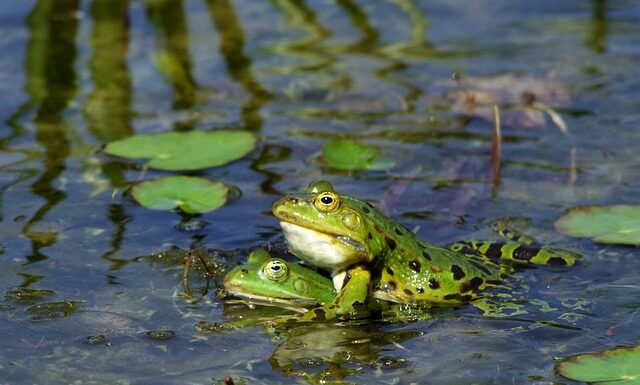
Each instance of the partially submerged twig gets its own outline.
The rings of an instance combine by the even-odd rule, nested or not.
[[[491,177],[494,196],[500,181],[501,152],[501,132],[500,109],[498,105],[494,103],[493,110],[493,130],[491,152]]]

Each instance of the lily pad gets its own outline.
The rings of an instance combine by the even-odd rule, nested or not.
[[[199,131],[181,132],[168,132],[146,135],[137,135],[109,143],[105,148],[106,153],[117,156],[134,159],[149,159],[148,166],[152,168],[167,170],[193,170],[219,166],[241,158],[255,148],[256,138],[254,134],[244,131],[231,131],[219,130],[208,132]]]
[[[392,159],[383,155],[379,148],[364,145],[352,140],[338,140],[327,142],[324,146],[322,152],[322,156],[326,163],[331,167],[342,170],[382,170],[391,168],[395,163]]]
[[[582,354],[567,359],[557,364],[556,369],[559,374],[573,380],[599,384],[640,385],[640,346],[628,348],[616,348],[593,353]]]
[[[564,216],[560,218],[554,223],[557,230],[565,234],[578,237],[591,237],[594,241],[602,243],[609,243],[633,245],[640,245],[640,206],[636,205],[615,205],[611,206],[590,206],[574,209]]]
[[[185,176],[171,176],[142,182],[133,187],[132,194],[138,203],[147,208],[161,210],[171,210],[177,207],[184,212],[191,214],[210,212],[226,204],[228,189],[223,183],[210,181],[202,178]]]

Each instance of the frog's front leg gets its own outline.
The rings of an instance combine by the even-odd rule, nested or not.
[[[340,291],[334,300],[322,306],[314,308],[303,314],[292,316],[281,316],[269,322],[270,326],[275,326],[290,322],[310,322],[331,320],[340,317],[345,316],[350,317],[362,314],[364,309],[366,312],[367,300],[371,278],[371,272],[364,266],[359,265],[348,269]]]

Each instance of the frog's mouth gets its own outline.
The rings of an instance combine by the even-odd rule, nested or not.
[[[244,292],[240,289],[236,289],[230,284],[229,287],[225,286],[220,295],[225,297],[230,296],[234,296],[240,298],[233,300],[226,300],[225,303],[243,303],[249,305],[270,306],[288,309],[298,312],[303,313],[307,312],[309,307],[316,306],[320,303],[316,300],[311,298],[293,298],[289,299],[285,298],[278,298],[265,296]]]
[[[339,271],[359,262],[368,262],[368,251],[365,245],[347,236],[328,233],[305,227],[281,220],[280,224],[291,251],[299,257],[319,267],[334,271]]]

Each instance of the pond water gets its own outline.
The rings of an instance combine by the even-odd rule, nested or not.
[[[597,244],[587,239],[568,238],[555,231],[552,223],[572,207],[591,204],[637,203],[640,190],[640,4],[635,1],[393,1],[106,0],[6,1],[0,6],[0,286],[0,384],[204,384],[227,383],[534,384],[573,383],[554,374],[555,358],[638,342],[640,251],[635,248]],[[437,310],[417,322],[399,323],[370,320],[296,326],[289,336],[273,336],[257,326],[208,335],[194,328],[199,321],[222,322],[230,316],[264,310],[232,305],[215,296],[225,269],[243,261],[248,250],[262,245],[283,251],[280,227],[270,212],[271,204],[284,193],[300,191],[317,178],[330,180],[338,190],[370,201],[430,242],[444,244],[462,239],[496,238],[488,224],[501,217],[543,242],[582,253],[583,261],[573,268],[531,268],[517,274],[527,314],[503,318],[482,317],[472,306]],[[100,150],[105,144],[137,133],[244,128],[259,135],[258,147],[243,159],[221,167],[183,173],[222,181],[240,192],[223,208],[197,216],[142,208],[128,192],[133,183],[177,173],[147,169],[141,163],[108,156]],[[324,143],[345,137],[378,148],[395,164],[381,170],[342,171],[328,166],[320,156]],[[191,275],[191,298],[184,295],[182,257],[188,249],[208,249],[215,275],[208,286],[197,268]],[[502,156],[492,152],[492,104],[502,106]],[[162,338],[153,331],[171,331]]]

